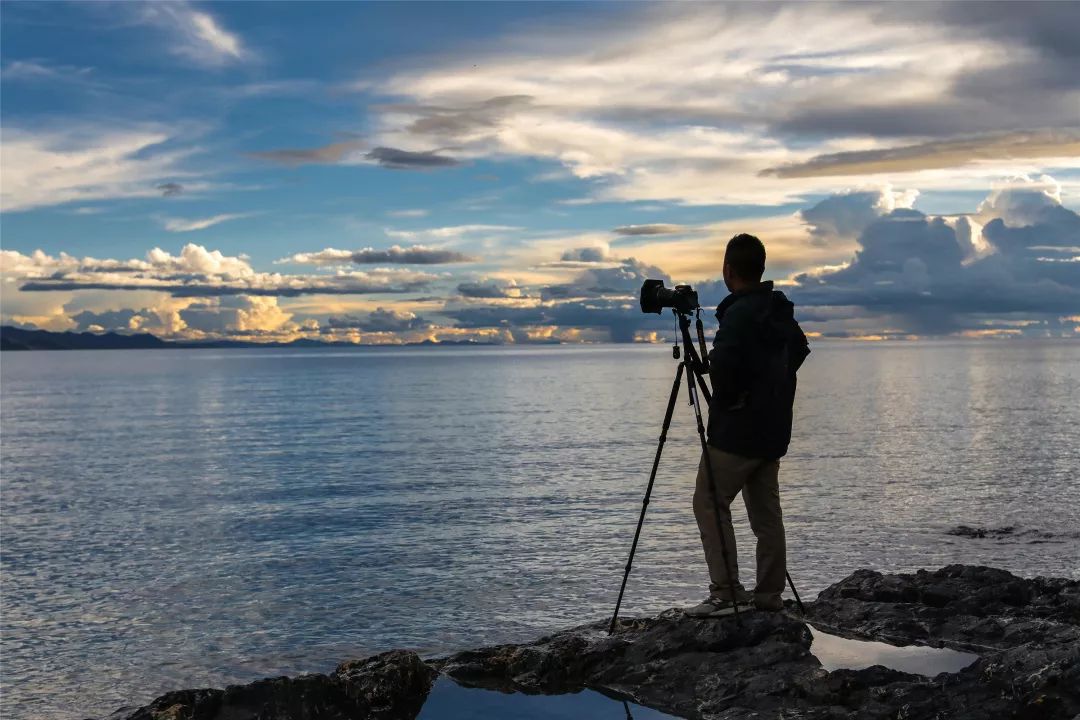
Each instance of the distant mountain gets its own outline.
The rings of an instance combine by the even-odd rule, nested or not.
[[[0,331],[0,350],[6,351],[29,350],[82,350],[115,349],[245,348],[270,347],[314,348],[331,347],[359,347],[356,343],[342,342],[330,342],[313,339],[302,338],[286,343],[276,342],[264,343],[230,340],[192,341],[182,342],[164,340],[148,333],[140,333],[127,335],[111,332],[100,334],[88,332],[81,333],[23,329],[11,326],[1,326]],[[494,344],[469,340],[437,342],[426,340],[418,343],[407,343],[407,345],[428,346],[453,346],[490,345]],[[367,347],[384,347],[377,345],[371,345]]]
[[[55,332],[40,330],[28,330],[4,325],[0,330],[0,350],[76,350],[99,349],[149,349],[170,347],[169,343],[147,333],[123,335],[112,332],[101,334],[86,332],[79,333],[69,332]]]

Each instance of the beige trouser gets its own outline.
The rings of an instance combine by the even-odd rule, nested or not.
[[[708,480],[704,453],[699,464],[693,505],[711,579],[710,590],[713,597],[730,598],[732,586],[737,596],[746,593],[739,580],[736,544],[729,505],[737,494],[742,490],[751,528],[756,537],[757,583],[753,595],[765,601],[779,598],[784,588],[786,571],[786,553],[785,534],[779,498],[778,477],[779,461],[743,457],[708,446],[708,450],[721,516],[718,524]],[[718,527],[723,529],[733,582],[729,581],[728,567],[722,553]]]

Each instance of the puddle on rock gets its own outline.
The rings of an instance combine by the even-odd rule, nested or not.
[[[416,720],[577,720],[584,718],[603,720],[659,720],[677,717],[631,703],[624,703],[595,691],[587,690],[572,694],[550,695],[528,695],[520,693],[504,693],[488,690],[462,687],[446,677],[439,677]]]
[[[826,671],[842,669],[860,670],[875,665],[881,665],[894,670],[933,677],[942,672],[956,673],[979,659],[977,655],[948,649],[915,645],[900,647],[880,642],[853,640],[826,633],[810,626],[813,637],[811,652],[821,663]]]

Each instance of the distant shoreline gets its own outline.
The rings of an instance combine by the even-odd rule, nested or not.
[[[35,330],[31,330],[9,326],[0,326],[0,351],[33,351],[158,349],[163,350],[192,349],[256,349],[260,348],[317,349],[395,348],[410,347],[490,347],[513,346],[509,343],[469,340],[424,341],[400,343],[356,343],[340,341],[326,341],[302,338],[287,342],[274,341],[262,342],[234,340],[176,341],[163,339],[149,333],[122,334],[110,331],[105,333]],[[850,341],[869,345],[888,344],[909,344],[922,341],[947,341],[981,343],[991,342],[1048,341],[1080,342],[1080,337],[1029,337],[971,338],[947,336],[912,339],[888,338],[870,340],[857,337],[823,336],[811,338],[811,343],[821,343]],[[550,339],[517,344],[523,346],[562,346],[579,344]],[[662,345],[670,343],[666,340],[657,342],[600,343],[630,345]]]
[[[157,349],[161,350],[192,349],[311,348],[372,348],[431,347],[494,346],[501,344],[471,340],[455,341],[437,341],[425,340],[420,342],[373,344],[355,343],[335,341],[331,342],[301,338],[290,342],[260,342],[229,340],[189,341],[168,341],[148,333],[126,335],[113,332],[104,333],[80,332],[57,332],[42,330],[28,330],[4,325],[0,330],[0,351],[36,351]],[[535,344],[562,344],[559,340]]]

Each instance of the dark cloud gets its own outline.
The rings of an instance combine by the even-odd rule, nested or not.
[[[457,159],[439,155],[437,151],[430,151],[416,152],[387,147],[378,147],[365,154],[366,158],[374,161],[383,167],[394,169],[424,169],[455,166],[460,164]]]
[[[403,264],[442,264],[472,262],[475,258],[457,251],[422,246],[404,247],[394,246],[384,250],[367,248],[354,252],[350,261],[357,264],[375,264],[380,263]]]
[[[131,320],[140,315],[140,311],[129,309],[123,309],[114,311],[93,312],[88,310],[83,311],[69,317],[76,324],[75,331],[88,331],[91,326],[97,326],[109,330],[126,330],[130,328]]]
[[[1080,55],[1075,39],[1080,33],[1080,3],[967,2],[959,3],[884,3],[873,8],[883,26],[903,24],[917,34],[923,27],[936,32],[944,26],[960,41],[993,41],[1005,56],[997,61],[966,64],[939,97],[916,102],[909,100],[866,100],[867,94],[849,93],[852,99],[824,96],[799,105],[781,119],[768,119],[776,132],[835,137],[845,135],[891,136],[895,137],[934,136],[945,138],[981,133],[1025,131],[1033,127],[1075,128],[1077,124],[1076,90],[1080,88],[1077,60]],[[936,154],[932,148],[922,148],[922,161],[933,163]],[[913,162],[913,158],[895,158],[893,162]]]
[[[677,224],[654,223],[656,224],[643,224],[620,226],[611,231],[617,234],[626,236],[657,235],[674,234],[683,233],[690,229],[686,226]]]
[[[920,334],[943,334],[981,326],[983,318],[1020,313],[1035,319],[1076,313],[1080,306],[1080,224],[1080,217],[1042,190],[1022,186],[997,192],[981,209],[1006,213],[987,222],[979,239],[988,246],[980,251],[971,235],[972,224],[964,218],[951,223],[913,210],[897,209],[870,224],[859,237],[860,248],[847,268],[819,275],[801,274],[791,294],[803,306],[854,307],[896,319],[904,325],[900,330]]]
[[[360,140],[347,140],[312,148],[282,149],[252,152],[248,154],[252,157],[288,165],[319,164],[335,164],[340,162],[351,153],[364,147],[365,143]]]
[[[408,115],[414,118],[407,126],[407,130],[414,134],[438,137],[450,142],[455,142],[472,134],[478,129],[490,129],[498,126],[504,117],[512,112],[528,108],[532,103],[532,98],[527,95],[495,96],[483,101],[452,106],[413,104],[401,104],[378,106],[381,111]]]
[[[353,251],[328,248],[321,251],[309,253],[300,253],[278,260],[275,264],[339,265],[349,263],[364,265],[369,264],[399,264],[428,265],[473,262],[476,258],[457,251],[420,245],[404,247],[396,245],[384,249],[366,248]]]
[[[160,190],[163,197],[171,197],[181,195],[184,191],[184,186],[179,183],[173,182],[167,182],[156,186],[156,189]]]
[[[432,323],[410,312],[401,312],[380,307],[374,311],[359,315],[349,315],[328,318],[324,332],[345,329],[354,329],[369,332],[401,332],[411,330],[430,328]]]
[[[457,285],[457,290],[462,296],[472,298],[503,298],[520,297],[520,291],[516,287],[487,283],[464,282]]]
[[[592,268],[586,270],[569,283],[541,288],[541,299],[548,300],[616,296],[633,296],[637,294],[644,280],[650,278],[661,279],[670,284],[671,278],[658,267],[647,265],[633,258],[628,258],[621,261],[620,266],[609,268]]]
[[[832,195],[814,205],[799,212],[801,219],[809,225],[812,241],[817,245],[825,244],[832,240],[857,237],[864,229],[895,207],[896,201],[894,194],[888,189],[874,189],[876,190],[854,191]],[[905,197],[904,204],[909,204],[914,198],[913,194]]]
[[[1075,41],[1080,27],[1080,7],[1076,3],[984,2],[962,3],[926,3],[916,7],[900,3],[882,9],[889,14],[904,19],[920,20],[931,23],[944,22],[961,34],[980,39],[990,37],[1003,41],[1017,42],[1033,51],[1037,57],[1053,62],[1080,58],[1080,48]]]
[[[1080,128],[999,133],[947,139],[890,148],[819,155],[805,162],[770,168],[762,171],[761,175],[789,178],[909,172],[918,170],[954,167],[978,161],[993,160],[1080,156]]]
[[[87,281],[45,278],[29,281],[20,286],[20,291],[35,292],[92,290],[120,290],[165,292],[175,297],[211,297],[243,295],[247,296],[290,297],[318,294],[335,295],[394,294],[414,291],[427,285],[427,280],[406,281],[398,285],[389,285],[376,281],[333,281],[334,276],[291,276],[286,283],[262,285],[225,284],[196,280],[182,282],[161,280],[151,283],[132,283],[97,281]]]
[[[563,302],[533,307],[519,307],[475,306],[446,310],[441,312],[455,321],[456,327],[469,329],[493,327],[521,328],[551,326],[566,328],[596,328],[608,330],[612,342],[633,342],[637,331],[655,331],[671,328],[670,319],[642,313],[636,303],[601,298],[596,300]]]

